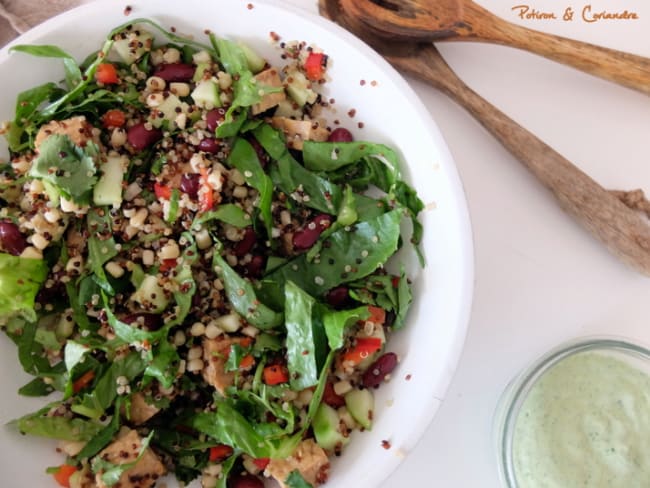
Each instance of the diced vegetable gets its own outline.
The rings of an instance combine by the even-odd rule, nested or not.
[[[66,488],[70,488],[70,479],[73,474],[78,471],[76,467],[68,464],[63,464],[52,474],[56,482],[61,486]]]
[[[214,462],[221,461],[226,458],[232,455],[234,451],[232,447],[224,444],[222,444],[215,446],[211,447],[209,453],[209,458],[210,462]]]
[[[382,345],[382,339],[375,337],[359,337],[355,339],[355,344],[343,354],[343,360],[345,363],[349,363],[353,365],[357,365],[381,349]]]
[[[313,421],[313,429],[316,441],[323,449],[328,450],[340,449],[350,441],[348,437],[343,436],[339,429],[340,419],[337,411],[328,405],[323,403],[319,406]]]
[[[309,53],[304,65],[306,74],[308,79],[312,81],[317,81],[324,77],[323,76],[325,71],[325,65],[327,58],[324,53],[318,53],[313,51]]]
[[[77,393],[88,386],[92,381],[95,377],[95,370],[89,370],[82,375],[74,381],[73,386],[73,393]]]
[[[197,106],[208,109],[221,107],[222,105],[219,95],[219,84],[213,79],[205,79],[198,82],[195,89],[192,91],[191,96]]]
[[[95,75],[98,82],[104,84],[117,84],[119,81],[117,70],[114,64],[108,63],[101,63],[97,68]]]
[[[315,102],[317,98],[317,94],[311,87],[311,83],[302,72],[297,69],[288,69],[285,79],[288,80],[286,90],[290,97],[302,108],[305,104],[311,104]]]
[[[264,382],[269,385],[277,385],[289,382],[289,375],[288,370],[284,367],[280,365],[272,365],[264,367],[263,374]]]
[[[158,313],[164,310],[167,306],[169,302],[164,289],[158,282],[158,278],[154,275],[146,275],[138,288],[131,296],[131,300],[137,302],[143,310],[154,313]]]
[[[130,29],[126,29],[118,33],[113,45],[113,49],[117,52],[121,59],[126,64],[132,64],[139,60],[146,52],[150,51],[153,41],[153,34],[140,27],[136,30]]]
[[[102,117],[102,123],[105,128],[111,128],[122,127],[126,122],[126,116],[125,112],[119,109],[111,109],[106,112]]]
[[[371,429],[374,412],[374,396],[371,390],[365,389],[354,389],[345,394],[345,403],[350,414],[360,425],[366,429]]]
[[[93,201],[95,205],[119,207],[122,201],[122,193],[123,189],[122,184],[126,168],[128,163],[125,158],[117,156],[108,156],[106,161],[101,166],[102,175],[99,178],[93,189]]]

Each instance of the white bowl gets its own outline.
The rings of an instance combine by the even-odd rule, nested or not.
[[[207,28],[222,37],[243,39],[269,59],[279,61],[279,51],[268,41],[271,30],[286,40],[302,40],[322,48],[331,58],[331,82],[325,86],[326,97],[335,99],[336,117],[359,138],[385,143],[399,149],[405,163],[405,177],[414,185],[427,207],[422,216],[425,231],[422,245],[427,259],[427,268],[420,269],[412,252],[404,255],[408,272],[414,279],[415,298],[406,328],[394,335],[387,348],[400,354],[401,362],[391,382],[377,391],[375,422],[372,431],[356,434],[342,456],[333,462],[329,487],[378,487],[415,445],[443,400],[461,351],[470,312],[473,280],[473,260],[471,230],[462,187],[455,167],[441,134],[425,108],[409,86],[380,56],[350,34],[324,19],[272,2],[252,1],[207,2],[198,0],[145,0],[134,2],[120,0],[87,4],[40,25],[14,42],[24,44],[56,44],[80,59],[102,46],[102,41],[112,28],[136,17],[150,17],[169,29],[173,25],[179,33],[192,33],[198,40]],[[12,480],[12,486],[48,487],[56,484],[45,472],[45,467],[61,464],[62,456],[54,452],[52,443],[35,438],[21,436],[7,426],[0,429],[0,462],[4,480]],[[46,81],[56,81],[64,78],[60,60],[36,58],[24,54],[8,52],[8,46],[0,51],[0,74],[3,80],[0,102],[0,121],[13,118],[15,98],[19,92]],[[0,423],[4,424],[43,405],[46,400],[20,397],[15,391],[30,379],[20,369],[14,345],[5,337],[0,337]],[[131,3],[133,12],[127,18],[123,10]],[[6,145],[1,141],[0,156],[6,156]],[[382,440],[390,441],[390,449],[382,448]],[[353,118],[347,115],[351,108],[357,111]]]

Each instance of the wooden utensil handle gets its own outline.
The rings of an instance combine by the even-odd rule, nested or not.
[[[435,48],[430,45],[422,45],[395,55],[388,53],[387,58],[397,69],[428,82],[445,92],[466,109],[549,189],[554,193],[563,208],[606,245],[612,253],[645,275],[650,276],[650,228],[642,216],[625,205],[586,174],[553,149],[481,97],[463,83],[448,66]]]
[[[463,12],[463,16],[469,29],[467,37],[455,37],[447,40],[470,40],[492,42],[527,50],[553,60],[650,95],[650,59],[640,56],[529,29],[501,19],[473,2],[468,2]]]

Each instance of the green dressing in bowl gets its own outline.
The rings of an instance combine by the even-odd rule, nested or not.
[[[642,369],[619,353],[612,354],[608,351],[588,351],[574,353],[561,359],[544,372],[531,387],[522,404],[514,424],[511,453],[517,488],[638,488],[650,486],[650,376]]]

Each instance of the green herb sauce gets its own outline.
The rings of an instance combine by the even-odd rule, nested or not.
[[[518,488],[572,488],[577,487],[600,488],[641,488],[650,486],[650,375],[623,360],[599,352],[582,352],[561,360],[544,374],[531,390],[523,404],[516,423],[513,442],[513,458]]]

